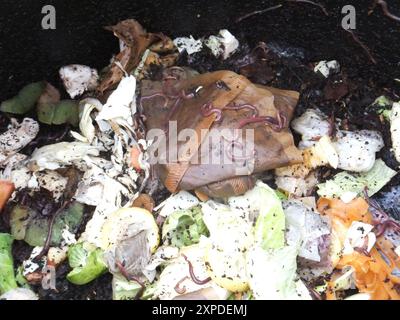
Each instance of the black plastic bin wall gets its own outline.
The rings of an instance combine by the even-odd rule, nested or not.
[[[215,32],[222,28],[226,28],[252,43],[272,40],[307,49],[311,56],[309,60],[338,59],[347,70],[379,81],[384,86],[400,86],[394,79],[400,77],[400,23],[384,15],[379,5],[369,14],[373,0],[341,1],[315,0],[328,11],[329,16],[325,15],[321,7],[309,3],[292,1],[282,1],[188,0],[135,0],[121,0],[117,1],[105,0],[1,0],[0,5],[0,100],[13,96],[25,83],[45,79],[57,83],[58,79],[57,71],[60,66],[72,63],[86,64],[98,68],[107,65],[111,55],[118,51],[118,43],[110,32],[105,31],[101,26],[110,25],[127,18],[137,18],[149,31],[162,32],[170,36],[191,35],[197,36]],[[366,53],[352,38],[350,34],[341,28],[342,7],[350,3],[356,7],[357,27],[354,31],[370,50],[377,62],[376,66],[371,62]],[[42,10],[43,5],[53,5],[56,10],[56,30],[43,30],[41,23],[43,17]],[[282,8],[251,17],[239,23],[235,20],[248,13],[267,8],[282,3]],[[400,1],[386,1],[392,12],[400,13]]]

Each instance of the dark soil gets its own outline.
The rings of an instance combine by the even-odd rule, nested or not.
[[[379,6],[368,16],[368,12],[372,1],[317,1],[325,6],[330,15],[326,17],[320,8],[309,4],[280,1],[250,1],[244,2],[222,0],[184,1],[100,1],[55,0],[19,1],[3,0],[0,4],[0,74],[0,100],[12,97],[24,84],[45,79],[60,87],[58,76],[59,67],[72,63],[86,64],[100,69],[107,65],[111,56],[118,51],[118,43],[110,32],[103,30],[102,26],[113,24],[127,18],[136,18],[150,31],[157,32],[161,31],[171,37],[184,35],[205,36],[225,27],[238,37],[242,46],[240,51],[224,63],[212,57],[206,51],[191,57],[181,57],[180,64],[190,66],[202,72],[227,68],[248,76],[255,82],[286,89],[298,90],[302,95],[295,113],[300,114],[307,108],[319,108],[327,114],[343,119],[349,128],[377,129],[383,134],[386,144],[380,155],[392,169],[398,165],[390,151],[389,127],[380,120],[373,109],[367,108],[379,96],[384,94],[390,98],[400,100],[400,83],[393,79],[400,78],[400,23],[385,17]],[[64,263],[57,270],[57,292],[36,288],[42,299],[111,299],[111,278],[108,274],[85,286],[74,286],[64,279],[70,268]],[[377,64],[373,63],[366,52],[354,40],[351,35],[340,27],[342,5],[353,4],[357,11],[357,28],[354,32],[369,49]],[[390,189],[400,183],[398,175],[377,197],[390,213],[396,216],[400,195],[398,188]],[[39,139],[22,151],[29,155],[35,147],[67,138],[63,135],[67,127],[42,127]],[[312,62],[337,59],[342,67],[340,73],[327,79],[312,71]],[[46,4],[53,4],[57,11],[57,29],[50,31],[41,30],[41,7]],[[15,242],[13,250],[16,265],[20,263],[29,256],[31,249],[22,242]],[[255,10],[264,9],[279,3],[284,3],[282,8],[246,19],[239,23],[235,22],[238,18]],[[400,3],[388,0],[390,11],[400,16]],[[0,219],[0,232],[8,230],[7,215],[5,212]],[[0,114],[0,132],[5,130],[8,120]],[[166,194],[154,195],[158,203]],[[266,44],[254,50],[261,41]],[[388,200],[387,191],[393,191],[390,195]]]

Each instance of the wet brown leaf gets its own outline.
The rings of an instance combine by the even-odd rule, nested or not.
[[[138,198],[134,201],[132,206],[135,207],[143,208],[149,211],[150,212],[152,212],[155,205],[155,203],[151,196],[150,196],[146,194],[140,194]]]
[[[116,25],[107,27],[105,29],[113,32],[119,39],[123,41],[126,46],[126,48],[119,53],[115,58],[115,61],[118,61],[122,67],[127,73],[131,73],[139,63],[143,54],[147,48],[157,40],[161,36],[151,33],[147,33],[137,21],[133,19],[129,19],[120,22]],[[116,84],[121,80],[124,74],[120,67],[117,64],[113,63],[102,80],[97,90],[102,93]]]

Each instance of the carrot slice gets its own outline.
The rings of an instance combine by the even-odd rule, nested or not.
[[[14,183],[11,182],[6,180],[0,180],[0,210],[2,210],[8,201],[15,189],[15,187]]]
[[[137,147],[135,146],[131,148],[130,153],[130,166],[139,171],[141,170],[141,166],[139,160],[139,158],[142,152],[141,151],[139,147]]]
[[[400,267],[400,258],[395,254],[393,244],[385,237],[378,238],[374,248],[370,252],[368,256],[358,252],[354,252],[349,255],[342,256],[337,263],[336,268],[340,270],[350,265],[355,270],[353,275],[357,289],[362,293],[366,293],[370,294],[372,299],[377,300],[400,300],[400,293],[398,287],[400,282],[400,278],[393,275],[393,270]],[[368,210],[369,208],[368,204],[364,199],[360,198],[355,199],[349,203],[345,203],[338,199],[327,199],[323,198],[318,201],[317,207],[321,214],[329,216],[332,221],[333,234],[338,234],[339,239],[343,242],[347,230],[354,221],[358,221],[371,224],[372,220],[372,216]],[[327,300],[333,300],[337,298],[335,293],[334,282],[330,280],[326,294]]]

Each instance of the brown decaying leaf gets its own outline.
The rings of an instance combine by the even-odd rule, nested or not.
[[[148,47],[154,43],[160,38],[160,35],[146,32],[140,24],[135,19],[129,19],[120,22],[116,25],[107,27],[105,29],[113,32],[119,39],[123,41],[126,46],[115,58],[114,61],[118,61],[122,67],[127,73],[131,73],[139,63],[143,54]],[[116,84],[120,82],[124,74],[123,70],[118,65],[113,63],[102,80],[97,90],[102,93]]]
[[[54,86],[47,82],[46,81],[46,86],[44,91],[40,97],[38,101],[38,105],[50,104],[57,103],[60,101],[60,94],[58,90]]]
[[[138,198],[134,201],[132,206],[135,207],[143,208],[149,211],[150,212],[152,212],[155,205],[155,203],[151,196],[150,196],[146,194],[140,194]]]

